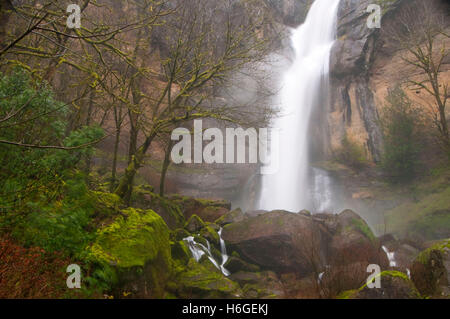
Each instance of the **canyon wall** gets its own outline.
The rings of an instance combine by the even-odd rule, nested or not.
[[[420,80],[425,76],[418,69],[410,66],[402,58],[408,55],[398,44],[389,39],[389,30],[407,6],[416,0],[402,0],[378,1],[382,7],[381,29],[367,27],[367,21],[370,14],[365,11],[374,0],[341,0],[338,16],[338,37],[331,56],[331,76],[330,101],[328,109],[319,111],[326,113],[320,117],[322,130],[325,137],[321,146],[323,152],[330,158],[341,146],[342,140],[346,136],[364,149],[368,159],[377,162],[381,159],[383,141],[378,122],[380,112],[384,105],[388,90],[400,85],[413,102],[426,108],[433,104],[433,99],[426,92],[413,90],[407,87],[406,79]],[[441,83],[448,83],[450,76],[450,62],[448,58],[443,62],[441,77]],[[445,44],[448,49],[449,38],[439,37],[436,42],[440,47]]]

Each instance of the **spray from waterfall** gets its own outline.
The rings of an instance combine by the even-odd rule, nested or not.
[[[284,209],[295,212],[305,209],[313,209],[313,202],[327,203],[329,196],[329,186],[328,175],[324,174],[316,178],[316,187],[309,186],[315,182],[309,182],[310,167],[309,162],[308,145],[309,141],[308,137],[311,115],[314,107],[318,102],[323,94],[329,94],[324,92],[328,82],[330,53],[335,40],[337,12],[340,0],[316,0],[313,4],[304,23],[292,32],[291,38],[292,46],[295,52],[294,61],[284,75],[279,96],[281,108],[281,115],[272,125],[280,131],[279,154],[280,168],[276,174],[263,176],[261,186],[258,208],[266,210]]]

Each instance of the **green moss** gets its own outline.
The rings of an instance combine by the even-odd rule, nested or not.
[[[347,290],[349,291],[345,291],[339,294],[336,298],[337,299],[352,299],[352,297],[359,291],[357,290]]]
[[[217,232],[210,226],[206,226],[200,231],[200,235],[202,236],[211,242],[215,245],[220,245],[220,238]]]
[[[188,247],[186,245],[184,241],[180,240],[181,241],[171,242],[171,250],[172,258],[184,264],[188,263],[191,257],[191,254]]]
[[[185,225],[185,227],[189,232],[193,232],[198,231],[202,229],[206,226],[202,219],[197,215],[196,216],[195,214],[191,216]]]
[[[239,285],[225,277],[220,272],[212,271],[205,266],[196,262],[191,258],[187,266],[178,265],[176,269],[176,274],[172,290],[176,290],[176,295],[181,298],[237,298],[240,294]]]
[[[92,255],[98,260],[102,262],[124,268],[139,266],[144,267],[147,262],[155,260],[159,254],[170,264],[170,259],[169,230],[161,217],[151,210],[145,211],[130,208],[123,211],[124,216],[120,216],[110,225],[99,230],[96,241],[90,248]]]
[[[394,271],[390,270],[391,271],[384,271],[382,272],[374,278],[372,282],[374,282],[377,278],[390,277],[394,278],[398,278],[406,282],[410,285],[411,288],[410,297],[415,298],[422,298],[420,294],[414,286],[413,284],[406,274],[398,271]],[[353,290],[345,291],[341,293],[337,296],[337,299],[352,299],[357,297],[360,292],[367,288],[367,284],[366,282],[363,286],[358,289]]]
[[[376,238],[369,226],[361,219],[353,219],[352,222],[353,226],[355,227],[363,234],[373,242],[377,241],[376,240]]]
[[[133,206],[144,209],[152,209],[159,215],[163,218],[167,225],[172,229],[183,227],[185,223],[185,217],[181,208],[179,204],[175,201],[161,196],[157,194],[153,193],[153,186],[143,184],[134,188],[131,201]]]
[[[170,237],[171,240],[175,241],[179,241],[184,239],[192,235],[184,229],[183,228],[179,228],[171,232]]]
[[[435,250],[436,250],[440,251],[443,255],[444,253],[445,255],[446,249],[450,249],[450,239],[448,239],[436,244],[420,253],[415,260],[426,266],[429,262],[430,257],[430,253]]]

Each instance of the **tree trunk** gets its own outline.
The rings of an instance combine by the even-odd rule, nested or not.
[[[133,155],[131,160],[128,166],[125,171],[124,175],[119,182],[119,184],[114,193],[120,197],[124,200],[126,204],[129,204],[131,196],[133,185],[134,178],[138,170],[141,168],[145,155],[149,148],[156,134],[152,134],[151,136],[147,137],[144,144],[137,151],[135,155]]]
[[[111,180],[110,191],[113,192],[115,187],[116,187],[117,171],[117,164],[118,152],[120,140],[120,128],[117,128],[117,131],[115,136],[115,140],[113,158],[112,169],[111,174],[112,172]]]
[[[93,88],[90,93],[89,103],[87,113],[85,124],[88,128],[91,124],[92,114],[94,106],[95,92]],[[86,169],[86,174],[89,176],[91,169],[92,155],[87,153],[85,161]]]
[[[164,196],[165,186],[165,181],[168,169],[171,163],[170,158],[171,153],[173,144],[173,141],[170,139],[168,143],[167,150],[166,148],[165,156],[162,168],[160,182],[160,196],[162,197]]]

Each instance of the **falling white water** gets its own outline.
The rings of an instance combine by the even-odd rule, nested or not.
[[[309,124],[312,110],[321,94],[328,94],[323,92],[324,85],[328,80],[330,52],[335,40],[337,11],[340,0],[316,0],[312,6],[303,25],[292,31],[291,41],[295,54],[294,60],[291,66],[284,75],[280,93],[281,115],[275,122],[273,126],[279,129],[280,136],[279,143],[279,157],[280,168],[276,174],[263,176],[258,208],[267,210],[282,209],[297,212],[308,207],[311,200],[308,188],[308,136]]]
[[[210,244],[208,240],[206,240],[207,246],[206,248],[202,243],[198,243],[193,239],[195,238],[191,236],[184,239],[183,240],[187,243],[188,247],[191,252],[194,259],[199,262],[203,255],[207,254],[207,257],[214,266],[222,272],[225,276],[229,276],[230,272],[224,268],[224,265],[229,257],[226,254],[225,244],[223,242],[222,255],[222,264],[220,264],[216,261],[212,255],[211,250]],[[221,237],[221,230],[219,234],[221,242],[221,248],[223,240]],[[225,254],[223,253],[225,250]]]
[[[386,246],[382,246],[382,248],[386,254],[390,264],[390,267],[397,267],[397,263],[395,259],[395,252],[390,252],[387,248]]]
[[[228,257],[225,242],[222,237],[222,234],[223,228],[220,228],[219,232],[218,233],[220,238],[220,242],[222,258],[222,264],[220,265],[222,272],[226,276],[230,275],[230,273],[224,266],[228,260]]]

